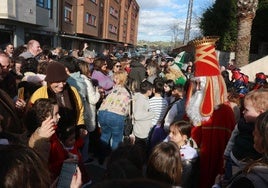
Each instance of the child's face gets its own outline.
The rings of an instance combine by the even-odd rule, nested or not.
[[[59,106],[58,105],[54,105],[53,110],[53,111],[52,115],[53,113],[52,118],[54,121],[55,125],[57,125],[57,122],[58,124],[60,118],[59,111]]]
[[[257,152],[262,153],[264,152],[262,145],[263,138],[262,137],[260,134],[259,130],[258,130],[256,125],[255,124],[255,128],[253,132],[254,140],[254,148]]]
[[[166,84],[164,84],[164,90],[165,92],[169,92],[171,90],[169,86]]]
[[[243,114],[245,119],[247,123],[254,123],[257,117],[260,113],[256,111],[256,110],[253,106],[251,100],[245,100],[244,103],[244,107]]]
[[[72,134],[64,141],[64,145],[67,147],[73,147],[75,143],[76,139],[75,141],[75,134],[76,133]]]
[[[172,89],[172,94],[171,92],[172,96],[177,97],[182,97],[182,91],[177,90],[179,89],[174,89],[173,91]]]
[[[170,126],[170,131],[169,136],[171,141],[175,142],[178,146],[182,146],[184,145],[187,138],[187,136],[186,135],[182,135],[179,131],[175,126]]]
[[[153,91],[153,89],[151,89],[147,91],[146,95],[149,97],[152,95]]]

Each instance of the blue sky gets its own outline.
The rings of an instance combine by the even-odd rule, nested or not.
[[[184,31],[186,20],[188,8],[188,4],[189,0],[136,0],[140,7],[140,13],[139,17],[138,40],[159,41],[172,41],[172,33],[170,27],[175,24],[178,24],[180,33],[179,40],[183,40]],[[194,38],[200,34],[199,30],[197,26],[198,20],[201,15],[205,9],[212,5],[215,0],[193,0],[192,20],[191,25],[190,39]]]

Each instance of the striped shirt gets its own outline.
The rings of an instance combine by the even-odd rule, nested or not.
[[[161,122],[168,106],[167,100],[162,97],[155,96],[155,97],[150,98],[149,101],[150,108],[152,112],[154,112],[155,115],[153,119],[152,120],[152,124],[155,125]]]

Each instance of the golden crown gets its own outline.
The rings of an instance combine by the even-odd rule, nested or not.
[[[218,36],[207,36],[203,37],[197,38],[189,42],[188,45],[194,45],[195,47],[207,45],[214,45],[217,40],[218,42],[219,38]]]

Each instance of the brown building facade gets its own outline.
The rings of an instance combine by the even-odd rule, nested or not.
[[[0,34],[4,34],[1,36],[6,36],[6,40],[0,41],[0,45],[5,45],[1,43],[13,43],[17,46],[27,43],[29,39],[33,39],[40,40],[41,45],[47,45],[52,47],[61,46],[66,49],[77,49],[82,47],[83,43],[87,42],[91,48],[100,51],[105,48],[111,49],[116,46],[134,46],[137,42],[138,21],[139,13],[139,6],[135,0],[17,0],[15,1],[3,0],[2,5],[8,8],[0,8],[0,17],[1,23],[5,23],[0,28]],[[18,12],[16,16],[12,14]]]
[[[138,19],[139,11],[139,7],[136,0],[62,0],[63,13],[59,14],[64,16],[60,20],[61,28],[59,33],[62,40],[62,46],[68,48],[80,48],[84,42],[87,42],[91,48],[100,51],[105,48],[108,49],[112,49],[116,46],[132,46],[136,45],[137,41]]]

